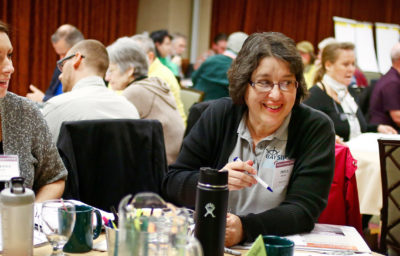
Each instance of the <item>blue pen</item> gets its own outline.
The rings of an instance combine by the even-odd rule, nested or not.
[[[107,224],[109,228],[113,229],[114,228],[112,222],[112,221],[110,218],[108,221],[108,224]]]
[[[260,184],[271,192],[273,192],[272,188],[266,183],[258,176],[253,174],[251,174],[247,172],[245,172],[249,175],[255,178]],[[232,160],[237,161],[243,161],[238,157],[236,157]]]

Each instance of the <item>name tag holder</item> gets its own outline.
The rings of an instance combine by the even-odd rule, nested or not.
[[[6,188],[8,183],[10,181],[12,177],[18,177],[20,176],[19,163],[18,155],[0,155],[0,181],[2,182],[6,182]]]

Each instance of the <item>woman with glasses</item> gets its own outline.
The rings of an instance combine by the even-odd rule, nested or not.
[[[332,124],[326,116],[300,103],[306,93],[301,56],[297,51],[293,40],[280,33],[255,33],[248,37],[228,73],[230,83],[229,88],[231,98],[222,98],[209,106],[184,140],[181,151],[176,162],[170,166],[163,184],[164,195],[170,200],[178,204],[193,207],[195,203],[196,189],[200,167],[209,167],[229,171],[228,184],[229,190],[228,214],[226,228],[225,245],[229,246],[246,241],[253,241],[259,234],[286,235],[310,231],[326,204],[334,169],[334,132]],[[267,189],[250,174],[255,174],[269,185]]]
[[[343,43],[332,43],[325,47],[322,53],[321,67],[317,72],[314,82],[315,85],[310,89],[310,96],[304,103],[327,114],[333,121],[337,137],[336,141],[340,144],[342,140],[347,141],[358,136],[364,132],[377,132],[391,134],[397,134],[396,130],[390,126],[386,125],[368,125],[362,113],[353,97],[355,95],[355,91],[348,88],[355,71],[355,59],[354,44],[345,42]]]
[[[17,155],[19,162],[19,174],[15,175],[25,177],[25,186],[34,190],[36,195],[36,201],[39,202],[49,199],[60,198],[63,193],[67,173],[56,148],[52,142],[52,138],[48,127],[39,109],[31,101],[7,91],[10,79],[14,69],[11,58],[13,50],[8,34],[8,28],[4,23],[0,22],[0,127],[0,154],[9,155]]]

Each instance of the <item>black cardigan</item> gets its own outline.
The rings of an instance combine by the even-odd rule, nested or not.
[[[309,98],[304,101],[304,105],[305,104],[313,108],[321,111],[328,115],[331,119],[333,121],[336,134],[344,139],[344,141],[348,141],[350,133],[350,126],[347,120],[341,120],[339,115],[345,112],[339,103],[334,103],[333,99],[324,91],[319,87],[320,86],[315,85],[309,90],[310,94]],[[371,125],[367,123],[360,108],[357,109],[356,115],[359,122],[362,133],[367,132],[377,132],[377,125]],[[354,91],[349,88],[349,93],[357,100],[357,96]],[[335,109],[334,104],[336,104],[339,114]]]
[[[260,234],[288,235],[312,230],[317,219],[326,205],[334,170],[335,148],[334,143],[335,139],[333,126],[326,115],[301,104],[293,109],[289,126],[286,156],[295,160],[293,171],[289,183],[285,200],[277,207],[261,213],[240,216],[243,226],[245,236],[247,241],[252,241]],[[162,190],[167,199],[177,204],[193,207],[195,203],[197,181],[200,167],[208,166],[213,168],[220,169],[225,165],[235,145],[237,138],[237,129],[243,114],[247,107],[234,105],[230,98],[222,98],[207,108],[184,141],[180,154],[176,162],[169,167],[169,171],[164,179]]]

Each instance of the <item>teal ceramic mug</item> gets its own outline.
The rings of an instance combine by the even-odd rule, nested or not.
[[[102,220],[100,212],[92,207],[87,205],[75,205],[76,218],[75,225],[71,236],[67,243],[64,245],[63,251],[71,253],[80,253],[87,252],[91,250],[93,245],[93,239],[95,239],[100,235],[102,226]],[[93,213],[96,217],[96,226],[93,230]]]
[[[288,239],[282,237],[276,236],[263,236],[263,238],[266,250],[268,256],[293,256],[294,252],[294,242]]]

